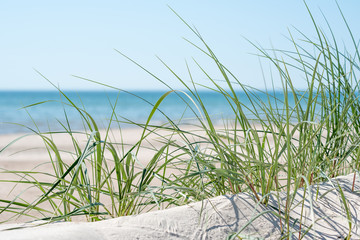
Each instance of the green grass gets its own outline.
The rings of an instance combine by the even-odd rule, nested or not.
[[[197,30],[190,26],[179,16],[199,40],[199,44],[187,41],[207,56],[214,63],[222,77],[222,82],[213,79],[199,63],[194,62],[208,80],[207,86],[201,86],[194,81],[188,65],[189,78],[185,80],[161,60],[164,65],[185,87],[186,92],[170,89],[155,104],[144,125],[119,118],[115,111],[116,103],[112,107],[108,126],[101,136],[97,122],[84,110],[85,106],[78,106],[59,89],[65,104],[76,109],[83,120],[85,134],[89,142],[82,148],[68,122],[61,123],[64,130],[60,132],[41,132],[37,129],[31,129],[45,144],[54,172],[50,173],[32,171],[12,173],[21,177],[16,183],[38,188],[42,194],[34,202],[28,202],[19,196],[12,200],[1,199],[0,214],[5,211],[14,213],[14,217],[39,213],[47,220],[71,220],[76,216],[83,216],[89,221],[96,221],[108,218],[129,215],[154,209],[181,205],[225,194],[250,193],[261,204],[267,204],[270,194],[286,192],[286,204],[273,211],[280,218],[284,239],[293,234],[291,211],[295,194],[299,188],[307,188],[311,185],[342,175],[359,172],[360,160],[360,118],[359,83],[357,79],[360,57],[358,46],[344,18],[355,53],[340,50],[332,30],[328,25],[329,38],[308,11],[318,37],[311,39],[297,30],[303,40],[295,40],[291,31],[289,37],[294,49],[286,50],[275,49],[267,50],[254,44],[260,56],[271,63],[275,74],[270,74],[269,79],[281,78],[283,94],[280,99],[272,88],[263,91],[269,100],[265,102],[256,95],[260,91],[245,85],[228,69],[221,62]],[[224,121],[220,128],[215,122],[198,91],[199,86],[223,95],[234,114],[234,119]],[[167,100],[168,94],[178,94],[187,105],[187,111],[193,111],[194,120],[191,127],[183,125],[181,120],[170,119],[161,109],[161,103]],[[129,148],[125,141],[115,142],[110,139],[113,129],[109,127],[117,124],[121,134],[120,122],[144,129],[138,142]],[[73,144],[73,161],[71,165],[62,159],[64,154],[53,139],[55,134],[68,134]],[[154,154],[148,163],[139,162],[138,155],[146,148],[151,148]],[[169,122],[163,125],[154,125],[151,120],[156,111],[160,111]],[[352,220],[341,186],[334,186],[338,190],[347,218]],[[300,74],[308,87],[301,91],[294,87],[295,75],[297,80]],[[239,99],[239,88],[252,104],[244,105]],[[37,181],[37,175],[48,175],[54,181],[44,182]],[[163,82],[160,78],[130,58],[125,56],[156,79]],[[152,136],[157,136],[157,146],[146,144]],[[104,198],[111,202],[111,207],[103,205]],[[303,234],[313,226],[303,226],[304,232],[296,234]],[[349,237],[351,232],[351,221],[349,221]],[[6,147],[0,150],[1,154],[6,151]],[[244,112],[252,112],[251,117]],[[13,182],[7,179],[0,182]],[[308,198],[309,194],[304,196],[304,201]],[[89,82],[95,81],[81,78]]]

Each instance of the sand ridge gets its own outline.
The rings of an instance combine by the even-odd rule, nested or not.
[[[281,192],[277,198],[275,194],[270,195],[269,205],[258,204],[247,192],[234,195],[225,195],[183,206],[136,215],[116,218],[93,223],[79,222],[61,222],[32,227],[39,223],[22,223],[31,220],[27,218],[21,218],[15,223],[0,225],[0,239],[28,240],[43,239],[84,239],[88,240],[103,239],[109,240],[122,239],[223,239],[231,233],[241,230],[241,236],[250,239],[277,239],[281,237],[281,229],[285,227],[276,215],[280,206],[280,211],[284,210],[286,195]],[[304,239],[336,239],[343,238],[349,233],[349,225],[339,193],[338,183],[344,192],[351,213],[352,239],[360,239],[360,224],[359,220],[360,202],[360,175],[356,177],[355,190],[351,190],[354,173],[349,175],[336,178],[329,182],[313,185],[309,195],[308,190],[300,189],[297,193],[292,204],[291,223],[294,238],[298,238],[300,229],[304,231],[314,223],[314,225]],[[30,136],[23,139],[0,155],[0,167],[8,169],[30,169],[48,161],[49,156],[44,149],[43,142],[36,136]],[[142,131],[138,129],[124,129],[122,133],[124,140],[130,145],[136,143]],[[60,144],[59,148],[71,150],[71,142],[66,135],[58,135],[54,136]],[[12,140],[22,136],[18,135],[0,135],[0,149]],[[5,198],[12,185],[1,183],[0,197]],[[153,153],[150,149],[142,153],[144,159],[151,157]],[[85,135],[79,135],[79,142],[85,145],[87,140]],[[23,197],[31,197],[36,193],[28,190]],[[5,220],[8,215],[0,214],[0,219]],[[302,201],[305,192],[306,200],[303,207]],[[303,224],[300,226],[298,221],[301,215]],[[50,165],[41,165],[45,170]],[[5,230],[11,228],[20,228],[16,230]],[[29,151],[20,151],[25,147]],[[71,156],[67,156],[71,162]],[[310,207],[312,201],[313,209]]]
[[[271,198],[268,206],[258,204],[249,194],[242,193],[234,195],[226,195],[183,206],[131,216],[122,217],[93,223],[73,223],[65,222],[48,224],[36,227],[28,227],[32,224],[6,224],[0,225],[0,239],[17,240],[29,240],[48,239],[59,240],[82,239],[90,240],[141,239],[224,239],[230,234],[243,229],[240,236],[250,239],[279,239],[281,235],[281,225],[279,219],[274,213],[278,203],[275,197]],[[347,219],[337,196],[337,190],[333,186],[338,184],[342,187],[351,210],[352,229],[351,233],[353,239],[360,239],[360,224],[358,213],[360,209],[360,183],[358,175],[354,192],[350,188],[354,174],[350,175],[336,178],[329,182],[312,186],[312,199],[314,206],[313,216],[310,208],[309,201],[305,201],[304,212],[305,224],[302,225],[302,230],[306,231],[306,226],[310,226],[314,218],[315,224],[303,239],[344,239],[349,231]],[[300,216],[301,206],[296,206],[303,196],[304,189],[300,189],[296,195],[291,215],[293,219],[292,224],[293,238],[297,239],[299,235],[299,222],[295,220]],[[15,230],[5,230],[13,227],[26,227]],[[283,206],[281,199],[279,204]]]

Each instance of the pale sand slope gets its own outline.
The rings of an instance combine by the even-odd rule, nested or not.
[[[96,223],[64,223],[50,224],[39,227],[8,231],[0,231],[0,240],[7,239],[85,239],[89,240],[96,239],[184,239],[224,239],[228,233],[237,231],[258,213],[268,210],[275,210],[269,206],[267,207],[261,205],[255,210],[256,203],[248,194],[239,194],[232,196],[223,196],[185,206],[133,216],[119,218]],[[344,238],[348,232],[348,225],[339,196],[338,190],[334,189],[333,184],[327,183],[312,188],[312,198],[314,202],[314,217],[316,221],[315,226],[310,232],[306,239],[333,239]],[[29,170],[42,163],[49,162],[49,157],[40,138],[35,136],[31,136],[22,139],[10,148],[0,154],[0,167],[5,169],[22,170]],[[359,221],[360,207],[360,184],[358,175],[355,191],[351,192],[353,174],[348,176],[337,178],[345,193],[352,215],[352,229],[353,239],[360,239]],[[259,236],[268,239],[278,239],[280,235],[280,222],[274,213],[266,213],[259,217],[242,232],[243,235]],[[131,146],[137,142],[141,134],[140,129],[124,129],[122,133],[123,141]],[[60,149],[67,151],[73,151],[70,139],[65,135],[54,135],[54,140]],[[0,183],[0,199],[11,199],[22,189],[18,187],[9,197],[8,192],[12,189],[12,185],[8,183]],[[145,163],[155,152],[144,147],[139,156],[139,160]],[[22,135],[0,135],[0,149],[12,140]],[[302,205],[296,206],[296,200],[292,205],[292,216],[294,220],[299,218]],[[310,204],[308,200],[305,205],[306,214],[306,225],[311,226],[311,212],[308,208]],[[36,197],[38,192],[30,190],[24,193],[22,197],[30,200]],[[84,135],[75,136],[84,148],[87,140]],[[40,165],[39,170],[52,172],[51,164]],[[0,229],[23,226],[23,223],[13,225],[0,225]],[[10,216],[3,212],[0,216],[0,220],[5,220]],[[63,154],[64,159],[70,162],[74,159],[69,155]],[[270,205],[278,207],[277,200],[271,198]],[[8,174],[1,174],[2,178],[10,179],[15,176]],[[301,189],[297,194],[297,199],[302,199],[303,192]],[[24,222],[31,219],[21,218],[16,222]],[[114,131],[115,139],[119,142],[118,133]],[[285,206],[285,200],[280,200],[280,205]],[[298,222],[295,222],[295,229],[299,228]],[[337,187],[337,179],[332,182]],[[316,198],[316,190],[320,190]],[[303,224],[302,229],[307,229]]]
[[[225,239],[228,233],[239,230],[243,226],[257,213],[274,209],[269,206],[259,205],[255,211],[256,202],[247,194],[243,193],[231,196],[222,196],[188,205],[165,210],[124,217],[93,223],[61,223],[49,224],[38,227],[25,228],[16,230],[3,230],[8,228],[26,226],[22,224],[0,225],[0,240],[37,240],[44,239],[60,240],[81,239],[88,240],[143,239]],[[344,239],[348,232],[348,225],[337,191],[330,182],[318,185],[314,185],[311,191],[314,210],[315,225],[304,239]],[[333,179],[332,182],[336,187],[338,182],[344,191],[352,216],[352,239],[360,239],[360,224],[359,220],[360,206],[360,185],[359,176],[357,176],[355,191],[351,193],[353,174]],[[273,213],[269,212],[260,216],[256,219],[242,231],[242,236],[260,237],[267,239],[278,239],[280,235],[280,221]],[[312,223],[309,201],[306,201],[304,209],[307,226]],[[291,210],[293,219],[299,218],[302,205]],[[300,189],[292,206],[296,206],[297,201],[302,198],[304,190]],[[268,205],[277,206],[277,201],[273,198]],[[293,221],[295,229],[299,229],[299,224]],[[299,238],[297,232],[292,239]],[[319,190],[318,194],[316,199],[316,190]],[[282,206],[286,204],[280,200]],[[306,228],[303,224],[302,229]]]

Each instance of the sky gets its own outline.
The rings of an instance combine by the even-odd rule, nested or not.
[[[125,90],[159,90],[167,87],[116,51],[121,52],[135,61],[175,89],[184,88],[157,58],[161,59],[169,66],[186,82],[190,80],[186,65],[188,64],[194,80],[201,84],[209,84],[197,66],[194,59],[215,79],[221,80],[221,76],[210,59],[189,43],[184,38],[201,45],[198,39],[172,11],[169,7],[175,10],[181,17],[198,30],[217,56],[237,77],[241,82],[259,88],[264,88],[264,81],[259,62],[258,51],[246,39],[265,48],[273,47],[291,49],[291,45],[287,39],[289,32],[296,33],[295,27],[311,38],[316,35],[304,3],[300,0],[261,0],[257,1],[233,0],[216,1],[212,0],[134,0],[130,1],[118,0],[95,1],[91,0],[64,1],[26,0],[5,0],[0,2],[0,29],[1,33],[0,56],[0,90],[51,90],[55,88],[41,76],[39,72],[57,86],[64,90],[96,90],[105,89],[101,85],[85,81],[74,76],[80,76]],[[334,0],[312,0],[307,2],[319,24],[326,28],[322,13],[326,16],[339,41],[347,43],[349,35]],[[360,32],[358,28],[360,4],[359,0],[338,1],[357,41],[360,36]],[[299,80],[296,84],[299,89],[305,86],[303,81]],[[275,82],[275,86],[281,86],[280,82]]]

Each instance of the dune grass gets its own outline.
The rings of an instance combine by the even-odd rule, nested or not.
[[[360,118],[359,83],[357,79],[360,57],[358,46],[344,17],[355,53],[340,50],[336,39],[329,25],[330,38],[317,24],[309,11],[317,37],[314,41],[298,31],[305,41],[296,41],[289,32],[289,39],[293,44],[293,50],[264,49],[254,44],[260,56],[271,63],[276,73],[268,77],[281,79],[283,93],[279,96],[274,89],[258,90],[244,84],[224,66],[197,30],[192,27],[179,17],[197,37],[201,45],[188,42],[211,59],[224,79],[221,83],[211,77],[201,65],[194,61],[208,80],[207,89],[222,95],[233,112],[233,119],[224,121],[220,127],[208,112],[210,106],[206,106],[198,91],[199,86],[192,78],[190,67],[188,80],[183,79],[163,61],[164,66],[184,85],[187,91],[177,91],[171,88],[155,103],[143,102],[154,106],[145,123],[137,123],[117,115],[115,109],[117,102],[113,105],[107,129],[101,133],[96,122],[83,106],[76,105],[66,94],[56,87],[67,105],[76,109],[84,124],[84,131],[78,132],[72,130],[68,121],[61,124],[64,130],[60,132],[42,132],[37,129],[30,129],[44,141],[54,172],[48,173],[32,171],[22,172],[11,171],[22,179],[14,182],[37,188],[43,193],[33,202],[28,202],[19,196],[12,200],[1,199],[0,214],[5,211],[14,213],[14,218],[20,215],[30,215],[34,212],[42,214],[44,220],[71,220],[77,216],[83,216],[89,221],[94,221],[189,203],[225,194],[249,193],[261,204],[268,204],[269,196],[286,191],[286,205],[275,206],[274,212],[281,220],[284,239],[297,232],[300,238],[313,227],[314,219],[312,225],[302,226],[302,232],[292,228],[291,210],[295,194],[299,188],[307,189],[310,185],[329,180],[334,177],[351,173],[359,173],[360,160]],[[194,118],[191,126],[182,124],[181,120],[170,119],[161,109],[161,104],[169,94],[177,94],[187,105],[187,111],[192,111]],[[125,141],[115,142],[110,139],[115,123],[121,132],[120,122],[144,129],[137,143],[129,147]],[[51,136],[66,133],[73,143],[73,162],[70,164],[63,160],[63,153]],[[335,184],[344,207],[344,211],[349,220],[349,239],[351,234],[351,216],[341,187]],[[138,160],[138,154],[145,148],[152,148],[154,155],[145,163]],[[151,120],[155,112],[162,113],[168,122],[162,125],[153,124]],[[301,91],[294,88],[294,81],[300,76],[307,84],[307,88]],[[86,134],[88,141],[84,148],[77,140],[75,134]],[[37,180],[37,175],[50,175],[52,182],[41,182]],[[154,135],[161,147],[145,145]],[[133,60],[124,56],[161,82],[160,78]],[[246,96],[251,104],[243,104],[239,98],[239,94]],[[267,102],[257,96],[259,92],[267,94]],[[104,198],[111,202],[110,207],[103,204]],[[305,194],[304,201],[311,198],[310,194]],[[50,208],[43,207],[44,203],[50,204]],[[14,181],[0,179],[2,183]],[[239,230],[231,239],[241,234]],[[7,145],[0,153],[6,151]]]

